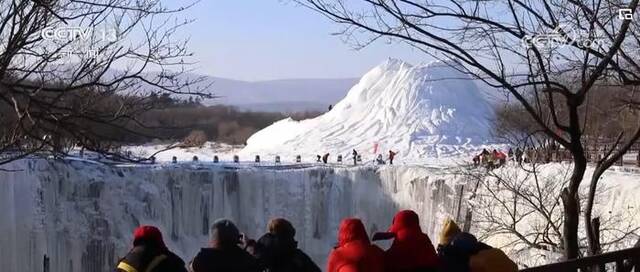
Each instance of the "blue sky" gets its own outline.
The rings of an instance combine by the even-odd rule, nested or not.
[[[183,30],[191,37],[190,47],[198,60],[197,71],[204,74],[242,80],[263,80],[293,78],[334,78],[359,77],[371,68],[389,57],[398,58],[414,63],[429,61],[429,57],[404,45],[380,42],[364,49],[357,51],[342,41],[341,37],[330,34],[340,30],[340,26],[330,21],[317,13],[284,0],[202,0],[195,7],[180,15],[197,20]],[[179,0],[172,0],[171,4],[184,3]]]

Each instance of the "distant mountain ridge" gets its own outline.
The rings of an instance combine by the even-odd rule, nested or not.
[[[325,103],[312,102],[300,101],[289,101],[287,102],[259,103],[255,104],[246,104],[236,105],[235,107],[242,111],[265,112],[276,112],[289,113],[312,112],[324,112],[328,111],[328,105]]]
[[[204,101],[204,105],[211,105],[222,104],[235,106],[243,110],[279,112],[305,111],[323,111],[327,110],[329,106],[336,103],[345,97],[350,88],[358,82],[357,78],[334,79],[290,79],[259,81],[244,81],[214,77],[210,77],[212,84],[209,92],[217,97],[214,99],[208,99]]]

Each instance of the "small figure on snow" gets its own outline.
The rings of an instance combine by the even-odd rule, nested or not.
[[[495,160],[494,163],[497,163],[495,168],[503,166],[506,163],[507,155],[501,151],[494,150],[494,156]]]
[[[328,163],[328,159],[330,154],[328,153],[326,153],[322,158],[323,163],[327,164]]]
[[[389,158],[389,164],[392,165],[393,165],[393,161],[395,157],[397,154],[397,153],[391,150],[389,150],[389,155],[388,160]]]
[[[474,167],[478,167],[480,165],[481,155],[477,155],[475,156],[474,156],[472,160],[473,160],[473,165]]]
[[[515,151],[515,161],[519,164],[521,164],[523,160],[523,152],[518,146]]]
[[[488,155],[489,157],[490,153],[486,148],[484,148],[481,153],[480,156],[480,164],[482,164],[486,165],[487,163]]]
[[[354,149],[353,148],[353,153],[352,151],[354,165],[357,165],[358,152]]]
[[[384,165],[385,163],[385,162],[383,158],[382,154],[379,154],[377,157],[376,161],[378,165]]]

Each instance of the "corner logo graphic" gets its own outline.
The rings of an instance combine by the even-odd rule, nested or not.
[[[633,20],[633,10],[628,8],[622,8],[624,9],[619,9],[618,16],[619,19],[621,20],[628,21]]]

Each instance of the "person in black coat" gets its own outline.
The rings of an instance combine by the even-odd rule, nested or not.
[[[270,221],[268,228],[268,232],[259,239],[252,247],[248,249],[257,259],[262,271],[267,272],[321,272],[321,269],[304,252],[297,248],[297,243],[294,238],[295,234],[295,229],[290,222],[282,218],[278,218]]]
[[[220,219],[213,223],[210,232],[210,247],[201,249],[190,264],[190,271],[195,272],[256,272],[260,271],[257,264],[256,259],[239,246],[241,237],[240,232],[232,221],[225,219]]]
[[[354,165],[357,165],[357,161],[358,153],[355,149],[353,149],[353,153],[352,151]]]
[[[516,147],[515,154],[515,158],[517,163],[520,164],[522,163],[523,155],[523,153],[519,147],[517,149]]]
[[[322,161],[325,165],[326,164],[328,163],[328,159],[330,155],[331,154],[327,153],[322,157]]]
[[[168,250],[163,241],[161,232],[156,227],[150,226],[139,226],[134,232],[134,236],[133,247],[125,257],[120,260],[116,268],[116,272],[137,272],[141,271],[156,272],[186,272],[184,260]]]

